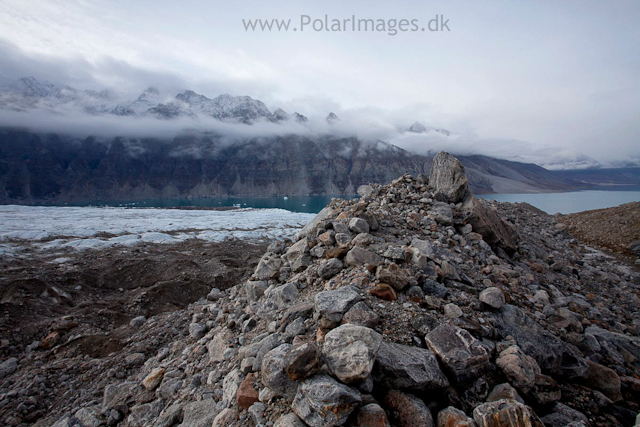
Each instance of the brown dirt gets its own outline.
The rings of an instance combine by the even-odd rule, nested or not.
[[[23,347],[43,338],[62,321],[70,319],[80,325],[69,331],[61,331],[61,342],[66,341],[67,335],[81,333],[85,336],[73,343],[81,352],[96,357],[97,353],[116,351],[120,343],[101,334],[114,330],[139,315],[149,317],[159,313],[177,310],[207,295],[213,287],[225,289],[238,283],[251,274],[265,249],[266,245],[237,241],[209,243],[192,239],[176,245],[152,244],[130,248],[116,248],[79,252],[71,250],[63,254],[50,254],[34,253],[26,259],[5,258],[0,261],[0,336],[17,347]],[[64,263],[59,258],[68,258]]]
[[[562,216],[558,220],[568,225],[569,232],[578,239],[590,245],[602,247],[607,249],[614,253],[629,257],[636,258],[629,248],[629,244],[636,240],[640,240],[640,202],[632,202],[615,207],[603,209],[586,211]]]

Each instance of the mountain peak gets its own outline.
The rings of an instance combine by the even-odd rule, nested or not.
[[[341,120],[339,118],[335,113],[331,112],[330,112],[326,119],[327,122],[330,123],[334,123]]]
[[[409,132],[419,133],[423,133],[427,131],[427,128],[423,124],[419,122],[416,122],[412,124],[408,129]]]
[[[46,97],[58,95],[60,91],[60,89],[50,82],[41,82],[32,76],[21,78],[9,88],[13,91],[20,93],[25,96],[32,97]]]

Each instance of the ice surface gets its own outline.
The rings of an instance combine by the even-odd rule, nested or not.
[[[280,209],[240,209],[223,211],[207,210],[153,209],[82,207],[38,207],[9,205],[0,207],[0,255],[14,252],[26,243],[32,244],[35,249],[46,250],[69,248],[80,250],[120,246],[127,247],[142,243],[176,243],[189,239],[198,239],[217,242],[235,238],[249,240],[269,240],[293,237],[297,231],[313,218],[314,214],[296,213]]]

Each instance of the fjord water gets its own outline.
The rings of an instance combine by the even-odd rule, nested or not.
[[[550,214],[560,213],[565,214],[574,213],[589,210],[599,209],[617,206],[621,204],[640,201],[640,187],[629,188],[625,191],[611,191],[591,190],[574,192],[554,193],[518,194],[488,194],[479,196],[488,200],[495,200],[501,202],[509,202],[513,203],[522,202],[528,203]]]
[[[323,208],[331,202],[332,197],[345,197],[339,196],[323,195],[325,196],[305,196],[243,197],[221,197],[193,199],[145,199],[133,201],[95,201],[83,203],[68,203],[67,206],[99,206],[122,207],[151,208],[183,208],[187,207],[202,208],[215,208],[232,207],[261,209],[270,208],[275,208],[284,209],[292,212],[307,213],[317,213]]]
[[[279,208],[294,212],[309,213],[317,213],[330,202],[332,197],[341,197],[326,195],[324,196],[252,197],[225,197],[194,199],[153,199],[133,201],[94,201],[89,203],[73,204],[68,205],[96,206],[173,208],[180,207],[211,208],[231,207],[254,208],[258,209],[267,208]],[[489,200],[514,203],[526,202],[550,214],[559,212],[565,214],[617,206],[621,204],[640,200],[640,187],[630,187],[625,191],[608,191],[592,190],[575,192],[553,193],[518,194],[488,194],[478,196]]]

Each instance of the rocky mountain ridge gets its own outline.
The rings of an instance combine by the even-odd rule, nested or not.
[[[42,135],[14,129],[0,129],[0,203],[55,203],[175,198],[192,198],[237,195],[243,196],[306,195],[354,195],[359,186],[368,183],[386,183],[403,174],[429,173],[432,158],[411,153],[381,141],[368,142],[335,136],[317,137],[296,135],[230,140],[221,134],[186,134],[167,140],[152,138],[71,138],[56,134]],[[467,167],[470,185],[475,193],[557,191],[589,188],[585,184],[569,179],[559,178],[539,166],[477,156],[460,157]]]
[[[166,120],[181,117],[210,117],[220,120],[250,124],[260,120],[275,122],[294,120],[303,124],[307,118],[297,113],[290,115],[279,109],[272,113],[263,102],[247,96],[234,96],[227,94],[221,94],[214,98],[209,98],[190,90],[183,91],[174,96],[163,96],[156,87],[148,87],[133,101],[124,99],[120,96],[107,90],[99,92],[88,90],[79,90],[69,86],[60,87],[50,82],[42,82],[32,77],[20,78],[15,84],[0,90],[0,108],[16,111],[47,110],[62,113],[68,110],[96,115],[134,116],[139,117],[153,117]]]
[[[490,203],[476,199],[469,191],[464,166],[454,157],[441,152],[434,158],[430,176],[403,176],[386,185],[366,185],[359,188],[360,200],[335,200],[290,241],[271,243],[249,280],[223,291],[217,289],[185,310],[131,321],[132,338],[123,349],[100,358],[67,355],[87,380],[98,379],[73,406],[55,406],[34,425],[79,426],[335,426],[633,426],[640,407],[640,324],[638,320],[640,276],[636,270],[574,240],[563,223],[524,204]],[[1,364],[0,402],[5,424],[17,425],[37,407],[27,391],[35,375],[44,387],[56,379],[55,366],[60,364],[68,331],[46,352],[47,340],[36,343],[24,354]],[[175,329],[176,339],[149,353],[154,338]]]

